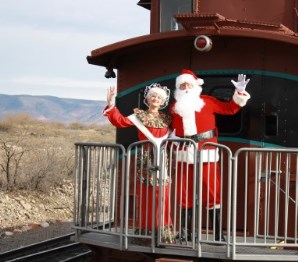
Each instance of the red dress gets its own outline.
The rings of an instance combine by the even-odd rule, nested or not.
[[[195,118],[194,116],[197,134],[210,130],[216,129],[216,125],[215,114],[230,115],[237,113],[241,107],[232,100],[228,102],[222,102],[211,96],[202,95],[200,96],[205,103],[200,112],[195,112]],[[211,207],[215,205],[220,205],[220,196],[221,194],[220,189],[221,187],[220,182],[221,180],[220,169],[217,161],[209,164],[203,164],[203,182],[202,203],[206,206]],[[193,205],[193,165],[182,162],[178,162],[177,183],[177,201],[178,205],[184,208],[191,208]],[[176,131],[176,136],[180,137],[184,137],[184,129],[182,117],[175,112],[174,109],[175,101],[170,108],[170,113],[173,118],[171,124],[171,129]],[[212,138],[198,143],[198,149],[206,142],[210,142],[217,143],[217,135]],[[188,167],[188,176],[181,170],[187,170]]]
[[[138,155],[137,158],[137,179],[136,192],[137,196],[136,201],[140,211],[139,220],[137,227],[142,230],[152,230],[152,208],[155,208],[155,228],[161,227],[161,236],[163,242],[171,243],[174,241],[174,237],[172,225],[172,220],[170,214],[170,202],[168,197],[169,193],[169,181],[163,180],[162,182],[163,204],[162,208],[158,206],[159,194],[160,187],[159,186],[160,180],[156,179],[157,182],[156,187],[156,191],[153,190],[153,178],[157,173],[146,168],[144,164],[152,161],[153,156],[149,151],[145,151],[142,156]],[[133,109],[136,116],[151,133],[156,138],[164,137],[169,131],[168,127],[172,117],[161,112],[158,114],[151,114],[146,111],[138,109]],[[105,110],[104,113],[112,124],[118,128],[122,128],[129,127],[134,125],[130,119],[122,115],[115,106],[111,109]],[[148,140],[148,138],[138,129],[138,136],[139,140]],[[162,220],[159,224],[159,213],[157,211],[162,209]],[[155,193],[155,203],[153,203],[153,197]],[[140,163],[143,163],[142,167]]]

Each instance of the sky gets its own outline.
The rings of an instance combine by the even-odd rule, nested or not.
[[[108,86],[116,84],[116,78],[107,80],[104,76],[106,68],[89,64],[85,58],[95,49],[126,39],[148,34],[150,30],[150,11],[137,5],[138,0],[27,0],[0,0],[1,5],[0,12],[0,94],[15,95],[46,95],[67,98],[94,100],[105,100]]]

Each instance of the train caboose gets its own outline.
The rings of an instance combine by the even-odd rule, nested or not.
[[[190,240],[165,245],[151,232],[140,233],[136,231],[139,218],[134,183],[136,174],[134,157],[146,144],[137,141],[136,128],[116,129],[116,144],[76,143],[76,193],[74,227],[77,233],[75,239],[92,247],[98,257],[104,258],[108,261],[181,261],[221,260],[248,261],[292,261],[298,259],[298,127],[296,119],[298,89],[298,2],[294,0],[252,0],[248,1],[230,0],[225,1],[211,0],[140,0],[137,5],[150,11],[150,33],[93,50],[87,58],[89,63],[107,68],[106,77],[117,77],[118,92],[116,105],[124,115],[130,115],[135,107],[144,108],[143,95],[145,86],[157,82],[168,87],[173,91],[175,87],[175,79],[183,68],[189,68],[204,80],[203,93],[225,101],[231,99],[233,92],[231,81],[240,73],[246,74],[250,81],[247,91],[252,95],[247,105],[234,116],[217,116],[220,144],[211,146],[217,147],[223,172],[222,195],[224,205],[221,216],[221,221],[226,237],[224,241],[217,241],[208,222],[208,213],[201,207],[200,196],[203,187],[200,178],[201,162],[197,166],[197,183],[194,187],[197,201],[192,222],[193,232]],[[182,139],[175,142],[168,138],[164,144],[175,162],[175,151],[173,143],[193,143]],[[175,210],[175,199],[173,205],[173,217],[178,219],[174,229],[179,232],[179,210]],[[155,158],[154,163],[156,172],[163,172],[162,162]],[[148,246],[137,243],[133,239],[149,239]],[[174,161],[167,172],[173,174],[172,182],[175,178]]]

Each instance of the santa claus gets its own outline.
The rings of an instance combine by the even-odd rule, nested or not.
[[[236,89],[232,98],[229,102],[224,102],[213,97],[201,94],[204,81],[196,76],[191,70],[183,69],[181,73],[176,79],[176,87],[174,95],[175,100],[170,107],[170,113],[173,118],[171,125],[174,136],[182,138],[189,138],[194,140],[197,144],[199,149],[206,142],[212,142],[217,143],[218,134],[216,124],[215,114],[230,115],[236,114],[246,103],[250,99],[250,95],[244,90],[249,81],[244,74],[238,75],[238,82],[231,80]],[[220,226],[220,210],[221,200],[220,169],[218,163],[218,155],[215,148],[205,148],[200,156],[200,161],[208,162],[203,164],[203,183],[202,202],[204,206],[210,210],[209,215],[212,225],[215,217],[215,240],[220,241],[225,241]],[[190,235],[193,203],[193,173],[194,163],[189,162],[191,159],[184,154],[189,154],[189,150],[183,150],[178,153],[178,166],[176,191],[177,193],[177,202],[182,211],[181,218],[182,216],[181,226],[184,227],[184,233],[182,237],[187,239]],[[214,150],[214,155],[211,151]]]

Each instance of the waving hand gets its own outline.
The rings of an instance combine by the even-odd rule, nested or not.
[[[231,80],[231,81],[236,88],[240,93],[243,93],[245,91],[246,87],[250,80],[251,79],[247,79],[246,81],[246,75],[240,74],[238,76],[238,81],[236,82],[233,80]]]

